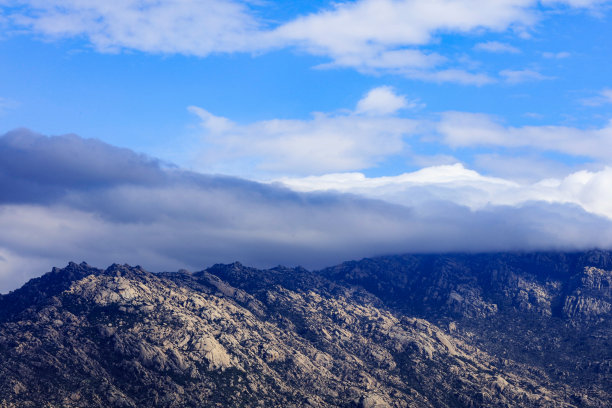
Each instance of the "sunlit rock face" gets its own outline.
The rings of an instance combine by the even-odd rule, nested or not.
[[[216,265],[202,272],[150,273],[137,266],[115,265],[103,270],[75,263],[53,271],[0,298],[0,406],[133,407],[167,406],[272,407],[579,407],[607,407],[612,403],[611,299],[612,256],[607,251],[569,254],[408,255],[349,262],[319,272],[280,267],[263,271],[238,264]]]

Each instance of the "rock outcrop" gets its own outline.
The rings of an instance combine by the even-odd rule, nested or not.
[[[115,265],[103,270],[76,263],[53,271],[0,298],[0,407],[27,406],[100,407],[200,406],[211,407],[604,407],[612,404],[611,379],[610,284],[609,254],[580,254],[478,255],[389,257],[353,262],[318,272],[280,267],[262,271],[238,264],[216,265],[202,272],[150,273],[137,266]]]

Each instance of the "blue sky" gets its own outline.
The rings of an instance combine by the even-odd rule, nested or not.
[[[350,194],[359,199],[373,199],[418,211],[440,201],[475,212],[499,206],[521,210],[533,203],[568,206],[608,222],[612,217],[612,121],[612,3],[604,0],[369,0],[347,1],[131,0],[121,1],[77,0],[0,0],[0,135],[18,129],[27,137],[4,136],[8,147],[32,137],[51,155],[55,144],[45,144],[31,134],[54,136],[73,134],[159,159],[160,168],[236,177],[288,188],[300,194]],[[13,271],[35,248],[22,253],[8,243],[0,247],[0,256]],[[153,268],[178,263],[192,267],[196,262],[181,262],[181,257],[169,257],[163,262],[151,262]],[[75,153],[94,148],[70,138]],[[375,254],[358,250],[342,252],[348,257]],[[244,257],[263,266],[275,258],[257,259]],[[432,245],[425,250],[457,249]],[[57,263],[70,256],[69,252],[52,260]],[[13,206],[22,199],[6,198]],[[51,264],[50,257],[35,266]],[[587,245],[576,238],[574,247]]]

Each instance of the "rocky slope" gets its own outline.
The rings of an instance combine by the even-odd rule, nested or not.
[[[337,282],[366,289],[380,298],[387,306],[408,315],[423,318],[442,327],[454,327],[453,334],[502,359],[511,359],[543,370],[551,380],[584,388],[592,387],[588,395],[603,395],[604,400],[609,399],[612,380],[612,253],[602,251],[591,251],[584,253],[553,253],[458,255],[405,255],[350,262],[325,270],[320,273]]]
[[[0,406],[133,407],[157,406],[282,407],[607,407],[612,403],[611,351],[612,257],[606,251],[577,254],[509,254],[388,257],[351,262],[318,272],[280,267],[262,271],[237,264],[217,265],[204,271],[152,274],[139,267],[115,264],[105,270],[72,263],[27,283],[19,290],[0,297]]]

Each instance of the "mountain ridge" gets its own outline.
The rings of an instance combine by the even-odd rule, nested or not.
[[[0,406],[277,406],[350,407],[526,406],[606,407],[612,400],[609,388],[612,370],[610,318],[612,253],[605,251],[567,253],[537,253],[402,255],[352,261],[318,271],[281,267],[262,270],[238,264],[218,264],[199,272],[167,272],[154,274],[136,266],[114,264],[103,270],[83,263],[55,269],[0,298]]]

